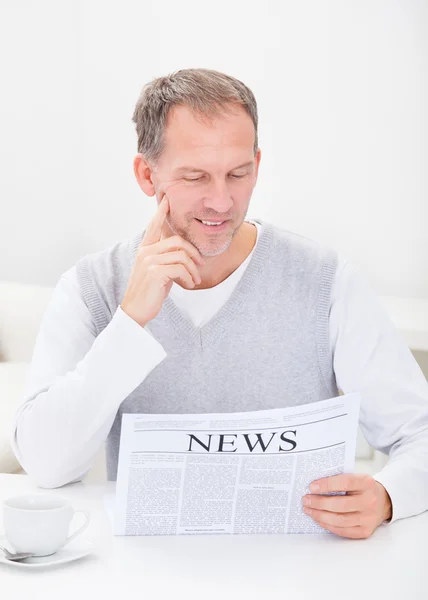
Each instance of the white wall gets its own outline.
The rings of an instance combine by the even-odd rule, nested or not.
[[[253,89],[259,104],[262,157],[260,178],[248,212],[334,247],[361,267],[379,294],[428,297],[428,141],[428,3],[424,0],[254,1],[250,0],[203,3],[198,0],[165,1],[49,0],[0,3],[0,49],[2,60],[0,107],[0,279],[54,285],[60,274],[86,253],[100,249],[145,227],[155,210],[155,200],[144,196],[133,179],[132,160],[137,148],[131,115],[142,84],[152,78],[185,67],[217,68],[241,79]]]

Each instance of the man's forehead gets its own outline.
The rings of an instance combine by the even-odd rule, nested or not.
[[[164,131],[164,137],[167,145],[185,152],[189,150],[196,150],[205,145],[226,147],[230,146],[241,147],[254,143],[254,126],[250,117],[242,107],[235,109],[233,113],[224,112],[209,119],[200,115],[196,115],[188,107],[178,106],[170,109]]]
[[[202,166],[203,165],[199,166],[195,164],[186,164],[179,166],[174,167],[174,173],[178,174],[182,173],[201,172],[206,170],[206,167]],[[238,163],[230,168],[232,170],[243,169],[253,166],[255,160],[250,160],[252,161],[247,161],[243,163]]]
[[[254,164],[254,126],[248,114],[239,106],[233,114],[224,113],[218,118],[209,123],[193,120],[194,116],[188,107],[178,106],[171,111],[165,133],[165,148],[163,156],[170,171],[178,174],[215,170],[231,170],[248,167]]]

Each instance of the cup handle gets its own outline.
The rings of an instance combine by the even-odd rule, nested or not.
[[[61,547],[62,548],[63,547],[71,541],[78,535],[84,531],[87,527],[89,524],[90,520],[90,516],[88,512],[87,511],[79,510],[74,510],[73,517],[78,513],[82,513],[85,517],[85,520],[82,526],[76,530],[73,534],[69,536]]]

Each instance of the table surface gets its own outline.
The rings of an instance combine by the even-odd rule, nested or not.
[[[23,599],[25,592],[32,599],[92,598],[92,592],[97,594],[96,600],[129,598],[133,596],[153,600],[168,598],[250,600],[270,597],[285,600],[330,599],[339,596],[348,599],[428,599],[428,583],[425,575],[428,564],[428,512],[379,527],[369,539],[353,540],[329,534],[224,535],[134,536],[114,537],[103,504],[103,495],[114,490],[114,483],[87,484],[80,482],[52,490],[41,490],[25,475],[0,475],[0,502],[9,496],[34,492],[67,496],[75,508],[91,511],[91,523],[82,536],[94,544],[94,553],[72,563],[34,570],[25,570],[0,563],[0,584],[7,600]],[[0,510],[0,533],[3,533],[2,515]]]

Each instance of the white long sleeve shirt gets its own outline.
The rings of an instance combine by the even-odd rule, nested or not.
[[[60,277],[44,315],[35,345],[22,404],[16,414],[12,432],[12,447],[23,467],[41,487],[56,487],[83,477],[90,468],[97,452],[106,439],[120,404],[167,355],[155,338],[118,307],[109,325],[97,337],[90,313],[81,295],[75,266]],[[367,282],[345,258],[340,255],[332,291],[329,327],[331,352],[338,387],[345,393],[363,390],[369,400],[361,410],[361,427],[369,445],[390,455],[388,464],[373,477],[383,485],[391,497],[393,512],[392,521],[428,510],[428,384],[419,366]],[[180,310],[187,312],[197,326],[204,326],[228,299],[251,258],[255,248],[235,272],[215,287],[202,290],[187,290],[174,283],[169,294]],[[253,221],[260,235],[261,225]]]

